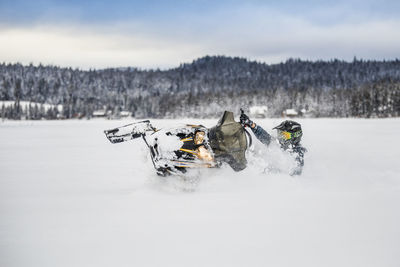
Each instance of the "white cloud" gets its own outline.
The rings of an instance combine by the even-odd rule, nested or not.
[[[242,9],[220,16],[231,19],[214,23],[217,26],[203,36],[209,41],[208,46],[225,54],[242,56],[274,63],[282,61],[290,57],[297,57],[307,59],[329,59],[336,58],[350,60],[355,56],[367,59],[392,59],[400,56],[400,37],[398,33],[400,28],[400,20],[361,20],[333,21],[329,23],[318,23],[312,20],[299,16],[288,15],[271,9],[250,8]]]
[[[0,60],[7,62],[38,63],[87,68],[95,67],[100,68],[110,67],[129,66],[149,67],[178,65],[181,60],[191,60],[194,52],[198,49],[196,45],[176,43],[172,43],[167,40],[162,40],[154,38],[145,38],[139,35],[110,34],[99,31],[95,28],[85,29],[74,27],[52,27],[18,28],[0,30]]]
[[[305,59],[329,59],[336,58],[350,60],[355,56],[368,59],[392,59],[400,56],[400,36],[398,32],[400,21],[396,20],[366,21],[358,23],[351,22],[326,25],[314,23],[303,18],[290,16],[272,10],[248,9],[220,11],[205,19],[200,16],[193,17],[184,24],[185,16],[180,21],[165,25],[140,22],[123,22],[106,26],[72,25],[59,25],[12,28],[0,27],[0,60],[5,62],[40,63],[85,68],[99,68],[129,66],[148,68],[164,68],[177,66],[183,62],[190,62],[194,59],[208,54],[213,55],[219,54],[242,57],[272,63],[283,61],[290,57],[297,57]]]

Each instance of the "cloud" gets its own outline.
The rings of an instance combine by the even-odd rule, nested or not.
[[[174,42],[170,40],[164,40],[152,37],[130,34],[132,35],[126,35],[122,33],[106,33],[93,29],[84,29],[76,27],[62,27],[58,26],[55,28],[49,27],[38,27],[26,29],[17,28],[0,30],[0,57],[2,61],[9,62],[21,62],[25,64],[32,62],[36,64],[40,63],[53,65],[78,67],[86,69],[91,68],[102,68],[111,67],[134,66],[145,68],[177,66],[182,61],[191,61],[198,50],[197,57],[203,54],[195,44]]]
[[[400,36],[398,32],[400,25],[399,19],[344,20],[327,23],[319,23],[312,19],[299,15],[288,14],[269,8],[242,7],[236,10],[229,10],[227,14],[222,14],[218,17],[229,18],[222,21],[215,21],[209,31],[197,35],[198,39],[204,39],[209,50],[214,50],[222,54],[242,56],[274,63],[282,61],[290,57],[296,57],[308,59],[329,59],[336,58],[350,60],[355,56],[367,59],[388,59],[398,57],[400,50]],[[331,13],[328,9],[325,13]]]
[[[40,63],[85,68],[98,68],[131,66],[145,68],[162,68],[175,67],[184,62],[190,62],[194,59],[206,55],[217,55],[239,56],[269,63],[278,63],[291,57],[315,60],[336,58],[350,60],[354,57],[369,59],[392,59],[400,56],[400,36],[398,32],[400,20],[393,18],[384,19],[380,18],[357,20],[347,19],[322,23],[312,18],[285,12],[269,7],[248,5],[215,10],[207,14],[180,14],[173,18],[153,20],[141,17],[104,23],[85,23],[81,22],[57,23],[42,22],[32,26],[23,25],[17,26],[4,25],[0,27],[0,60],[5,62]],[[325,10],[327,17],[334,18],[332,11]],[[318,15],[324,17],[322,9]]]
[[[333,25],[316,25],[300,19],[281,19],[279,23],[274,24],[275,27],[261,29],[249,26],[247,30],[236,27],[237,31],[221,33],[220,38],[215,38],[215,43],[211,45],[219,49],[228,51],[232,54],[247,56],[257,59],[263,59],[271,62],[284,60],[289,57],[312,59],[328,59],[337,58],[350,60],[355,56],[367,59],[386,59],[398,57],[400,54],[400,37],[397,33],[400,26],[400,21],[375,21],[360,23],[353,23]]]

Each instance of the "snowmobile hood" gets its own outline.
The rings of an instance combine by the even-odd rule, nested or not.
[[[242,170],[246,167],[247,161],[245,157],[245,152],[247,148],[247,141],[244,129],[242,125],[234,120],[233,113],[229,111],[225,111],[222,117],[219,121],[217,125],[209,130],[209,137],[210,145],[215,155],[216,159],[226,162],[236,171]]]

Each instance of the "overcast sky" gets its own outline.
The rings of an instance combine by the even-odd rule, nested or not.
[[[78,67],[83,69],[113,67],[167,68],[190,62],[194,59],[207,55],[237,56],[268,63],[278,63],[290,58],[297,58],[315,60],[322,59],[327,60],[335,58],[346,60],[352,60],[354,56],[365,59],[391,59],[400,58],[400,1],[345,0],[327,1],[297,0],[263,1],[207,0],[165,1],[153,0],[141,1],[115,0],[111,1],[53,0],[38,0],[34,1],[22,0],[0,0],[0,62],[12,63],[16,62]]]

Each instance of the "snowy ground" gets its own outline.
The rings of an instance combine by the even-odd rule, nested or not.
[[[283,173],[266,174],[258,163],[238,174],[227,168],[206,171],[202,176],[199,185],[191,192],[181,190],[179,183],[164,181],[155,175],[141,140],[113,145],[106,140],[102,131],[127,123],[119,121],[74,121],[0,122],[0,266],[60,267],[65,266],[288,266],[361,266],[392,267],[400,265],[400,119],[365,120],[349,119],[301,119],[304,131],[303,143],[309,150],[303,175],[295,178]],[[280,121],[273,119],[259,121],[268,131]],[[265,157],[271,160],[284,157],[271,147]],[[153,121],[156,126],[174,125],[184,121]],[[200,121],[207,126],[215,124],[216,120]],[[256,149],[263,148],[256,142]],[[184,120],[193,123],[200,122],[193,120]]]

